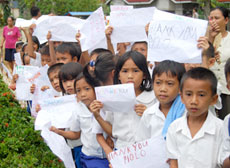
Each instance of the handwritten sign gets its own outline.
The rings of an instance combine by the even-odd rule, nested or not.
[[[160,168],[169,168],[169,165],[165,162],[167,161],[166,150],[166,145],[164,140],[163,137],[157,137],[157,138],[145,140],[126,147],[124,148],[119,149],[109,154],[108,158],[113,168],[151,168],[155,167]]]
[[[30,93],[30,89],[31,85],[35,82],[33,81],[40,76],[40,74],[36,72],[40,69],[38,67],[34,66],[25,66],[19,65],[21,66],[16,66],[15,73],[18,74],[19,77],[17,81],[16,82],[16,98],[19,100],[32,100],[32,96],[34,96]]]
[[[152,20],[149,27],[148,44],[148,61],[155,61],[159,62],[165,60],[172,60],[183,63],[201,63],[201,49],[197,49],[197,41],[200,36],[204,36],[207,28],[207,21],[196,19],[189,18],[172,14],[166,14],[166,12],[161,12],[157,11],[159,12],[155,12],[153,22]]]
[[[111,12],[116,11],[126,11],[134,8],[132,7],[134,6],[122,5],[111,5],[110,8]]]
[[[113,44],[124,42],[126,42],[147,41],[147,36],[145,30],[145,26],[152,20],[155,9],[154,7],[151,7],[147,8],[140,8],[131,10],[121,11],[115,11],[110,13],[110,25],[114,28],[112,33],[111,38]]]
[[[97,100],[101,101],[103,104],[103,110],[107,111],[116,112],[130,112],[134,110],[134,107],[136,99],[134,88],[134,85],[132,84],[119,84],[121,85],[116,85],[97,87],[95,88],[96,96]]]
[[[78,106],[77,105],[76,95],[69,95],[67,96],[58,97],[56,98],[52,98],[44,100],[39,101],[39,103],[41,107],[42,110],[38,113],[35,124],[35,129],[42,129],[46,123],[50,121],[52,126],[54,126],[57,128],[69,128],[71,125],[73,118],[73,114],[76,110]],[[68,110],[67,108],[68,106]]]
[[[104,40],[106,44],[105,29],[105,25],[104,14],[102,8],[102,6],[95,11],[87,18],[86,22],[82,27],[80,31],[81,33],[81,47],[83,52],[92,48],[97,44],[99,43],[103,43],[102,40]],[[107,45],[104,47],[102,48],[107,48]]]
[[[15,60],[16,65],[22,65],[22,62],[20,52],[18,52],[14,54]]]

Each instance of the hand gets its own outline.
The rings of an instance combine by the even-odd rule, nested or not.
[[[36,112],[38,113],[41,109],[40,104],[37,104],[35,108]]]
[[[106,143],[111,147],[109,148],[114,149],[114,143],[111,137],[109,136],[107,136],[106,141]]]
[[[35,92],[36,86],[35,84],[32,84],[30,88],[30,92],[33,94]]]
[[[54,132],[58,134],[59,134],[59,129],[55,128],[57,127],[51,126],[50,129],[50,131]]]
[[[36,29],[36,24],[32,24],[31,26],[30,24],[29,30],[29,34],[31,34],[32,35],[34,31],[35,27]]]
[[[209,18],[210,29],[209,30],[209,34],[212,38],[216,37],[217,33],[218,35],[220,31],[220,26],[217,24],[215,20]]]
[[[79,29],[75,37],[78,43],[80,44],[80,40],[81,34]]]
[[[203,36],[198,39],[198,43],[197,47],[200,48],[204,49],[202,50],[207,50],[209,48],[208,37]]]
[[[48,42],[52,37],[51,31],[48,31],[47,38]]]
[[[95,119],[96,118],[100,117],[100,109],[104,108],[103,107],[103,104],[99,101],[95,100],[90,104],[89,108],[90,110],[94,115]]]
[[[26,28],[22,27],[19,28],[19,29],[24,32],[26,31]]]
[[[42,86],[41,89],[41,91],[45,91],[45,90],[49,89],[49,86]]]
[[[16,81],[17,81],[19,76],[17,75],[19,74],[14,74],[13,77],[13,82],[16,83]]]
[[[215,51],[215,58],[217,63],[220,64],[221,63],[220,58],[220,56],[219,51]]]
[[[135,111],[138,116],[142,116],[144,112],[147,108],[145,105],[141,104],[136,104],[135,107]]]
[[[108,40],[111,40],[111,35],[113,31],[113,27],[109,26],[108,26],[105,31],[106,37]]]
[[[149,27],[150,23],[148,23],[145,27],[146,34],[148,35],[149,29]]]

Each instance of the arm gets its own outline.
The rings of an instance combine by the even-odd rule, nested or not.
[[[109,153],[111,153],[113,151],[111,147],[108,145],[103,135],[104,134],[97,134],[96,137],[98,142],[103,149],[107,157],[108,157]]]
[[[25,35],[26,39],[27,42],[28,40],[28,34],[25,28],[21,27],[20,26],[20,30],[22,30]]]
[[[47,37],[49,48],[50,56],[52,64],[52,65],[56,63],[56,58],[55,51],[53,43],[53,41],[50,41],[50,40],[52,36],[51,32],[49,30],[47,36]]]
[[[31,58],[36,59],[36,55],[34,51],[33,45],[32,36],[34,25],[33,23],[29,28],[28,39],[28,54]]]
[[[113,53],[111,54],[115,54],[115,53],[112,42],[111,41],[111,35],[113,31],[113,27],[110,26],[108,27],[107,28],[105,31],[107,41],[108,49],[109,50]]]
[[[54,132],[64,137],[65,138],[72,140],[75,140],[80,138],[80,132],[69,131],[65,131],[60,129],[58,129],[52,126],[50,129],[50,131]]]
[[[2,49],[5,41],[4,33],[4,29],[3,28],[2,38],[0,47],[2,51]]]
[[[176,159],[171,159],[170,162],[170,168],[178,168],[178,163]]]
[[[89,108],[92,113],[93,113],[95,118],[103,129],[108,135],[112,137],[112,125],[108,122],[103,119],[100,114],[100,110],[103,106],[104,105],[100,102],[96,100],[95,100],[90,104],[90,108]]]
[[[223,164],[223,168],[229,168],[230,166],[230,158],[229,157],[225,159]]]

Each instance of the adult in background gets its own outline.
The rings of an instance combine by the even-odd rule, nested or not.
[[[41,15],[40,9],[38,7],[34,6],[32,7],[31,7],[30,11],[32,18],[33,21],[35,22]]]
[[[15,45],[18,40],[20,37],[21,36],[19,28],[14,26],[14,19],[11,15],[7,20],[7,24],[3,29],[1,45],[0,46],[2,51],[3,47],[5,41],[5,60],[8,61],[9,64],[11,69],[13,70],[14,60],[14,53],[16,53],[16,50]]]
[[[198,9],[194,8],[193,7],[192,18],[199,18],[199,13],[198,15],[197,10]]]
[[[218,115],[220,119],[224,119],[225,116],[229,113],[230,113],[230,93],[226,86],[228,86],[227,85],[224,72],[224,67],[226,62],[229,57],[230,59],[230,33],[226,28],[227,25],[229,20],[229,12],[226,8],[222,7],[217,7],[213,9],[212,9],[210,13],[209,19],[210,27],[209,34],[209,38],[210,42],[213,42],[213,44],[216,49],[219,53],[219,58],[216,58],[216,62],[212,68],[211,69],[215,74],[218,79],[219,85],[218,89],[221,93],[221,96],[223,108],[219,111],[218,110]]]

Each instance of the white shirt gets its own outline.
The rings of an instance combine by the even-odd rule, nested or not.
[[[136,141],[142,141],[148,139],[152,137],[157,137],[162,135],[162,130],[164,126],[165,119],[166,119],[163,113],[159,108],[160,104],[158,101],[156,103],[145,111],[140,121],[139,125],[137,129],[136,136]]]
[[[222,139],[222,126],[223,122],[212,114],[210,111],[203,125],[192,139],[190,131],[187,122],[187,116],[183,116],[183,117],[178,119],[171,124],[168,131],[167,136],[166,142],[167,148],[167,155],[169,159],[177,159],[178,163],[178,168],[218,168],[218,157],[219,149]]]
[[[41,54],[37,52],[35,52],[36,55],[36,59],[34,59],[30,57],[30,62],[31,66],[36,66],[41,67]]]
[[[220,57],[220,62],[222,63],[218,64],[219,63],[215,62],[214,66],[210,68],[215,74],[218,79],[218,83],[219,82],[221,86],[220,91],[221,89],[221,93],[230,95],[230,93],[226,86],[226,80],[224,71],[224,67],[228,58],[230,58],[230,32],[228,32],[227,36],[223,38],[222,39],[217,51],[219,51]]]
[[[137,127],[140,121],[141,117],[137,115],[135,111],[133,109],[133,111],[125,113],[115,112],[107,112],[106,115],[106,121],[108,121],[112,126],[112,134],[115,139],[116,139],[115,148],[118,149],[132,144],[136,142],[135,138],[136,134]],[[147,106],[148,107],[152,106],[155,103],[156,99],[153,91],[148,92],[144,91],[135,99],[137,100],[137,104],[143,104]]]
[[[219,163],[222,165],[225,159],[229,157],[230,155],[230,140],[229,129],[228,131],[229,127],[229,124],[230,114],[229,114],[225,117],[224,122],[222,130],[223,128],[223,140],[221,145],[219,159]]]
[[[101,158],[103,158],[103,151],[101,147],[98,143],[96,138],[96,134],[92,132],[93,125],[92,121],[93,122],[94,117],[93,115],[83,103],[79,102],[78,104],[80,111],[79,109],[77,113],[75,113],[76,117],[76,125],[73,126],[72,130],[76,132],[82,131],[81,132],[81,141],[83,145],[82,150],[83,153],[88,156],[93,156]]]

